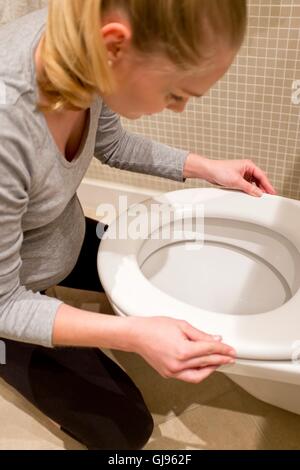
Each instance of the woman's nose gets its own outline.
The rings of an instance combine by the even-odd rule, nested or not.
[[[173,103],[168,106],[167,105],[167,110],[168,109],[176,113],[180,113],[184,112],[185,109],[188,102],[188,100],[186,100],[186,101],[178,103]]]

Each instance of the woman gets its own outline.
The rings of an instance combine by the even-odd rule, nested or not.
[[[190,178],[202,178],[212,183],[242,190],[254,196],[276,193],[264,173],[250,161],[213,161],[198,155],[159,144],[124,131],[120,125],[119,114],[132,120],[167,109],[182,113],[191,96],[202,96],[226,73],[242,43],[246,27],[246,4],[243,0],[51,0],[48,8],[24,17],[0,29],[0,78],[5,87],[5,104],[1,106],[0,147],[0,228],[0,295],[0,335],[6,342],[8,364],[1,366],[1,376],[64,430],[86,445],[88,449],[141,449],[148,440],[153,428],[153,421],[140,392],[125,372],[100,351],[100,347],[136,352],[163,376],[195,383],[202,381],[221,365],[234,362],[235,351],[216,337],[199,331],[186,322],[164,316],[152,318],[121,318],[89,312],[74,308],[39,293],[54,285],[100,291],[101,287],[97,274],[96,259],[99,242],[96,235],[96,221],[84,217],[76,195],[76,191],[94,155],[102,162],[118,168],[160,176],[180,181]]]

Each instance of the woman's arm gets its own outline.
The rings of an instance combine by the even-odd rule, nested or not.
[[[88,312],[63,304],[58,308],[53,331],[53,346],[62,346],[93,347],[114,349],[136,353],[143,357],[152,367],[164,377],[171,377],[188,382],[197,383],[203,380],[214,371],[217,367],[234,362],[236,352],[229,346],[220,342],[221,338],[201,332],[185,321],[166,317],[158,316],[146,318],[140,317],[118,317]]]
[[[137,134],[129,132],[122,127],[120,116],[113,112],[104,104],[99,119],[98,128],[95,145],[94,155],[102,163],[118,169],[167,178],[174,181],[183,182],[184,178],[183,173],[186,160],[190,151],[177,149]]]
[[[130,133],[122,128],[120,117],[103,104],[97,132],[95,148],[95,157],[105,164],[121,169],[166,178],[180,182],[184,182],[188,178],[196,178],[205,180],[210,183],[229,188],[241,190],[253,196],[261,196],[263,192],[276,194],[275,190],[262,170],[255,165],[251,160],[213,160],[190,152],[165,145],[137,134]]]
[[[130,337],[130,319],[126,317],[119,317],[110,315],[94,313],[73,307],[66,304],[61,304],[58,308],[54,324],[52,342],[54,346],[100,347],[130,351],[132,347]]]
[[[270,182],[266,174],[249,159],[237,160],[213,160],[196,154],[190,153],[186,160],[183,172],[185,178],[198,178],[203,179],[210,183],[228,188],[240,190],[253,196],[260,196],[264,193],[275,195],[276,191]]]

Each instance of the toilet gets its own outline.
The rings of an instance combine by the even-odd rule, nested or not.
[[[237,352],[236,364],[223,366],[218,369],[256,398],[300,415],[300,201],[265,194],[259,199],[237,191],[218,189],[199,189],[195,188],[176,191],[157,196],[130,207],[120,214],[105,233],[100,245],[97,261],[99,277],[109,300],[116,314],[123,316],[165,316],[186,320],[196,328],[210,334],[221,335],[225,343],[235,348]]]

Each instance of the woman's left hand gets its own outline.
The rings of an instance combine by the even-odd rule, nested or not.
[[[250,195],[260,197],[264,193],[275,195],[276,191],[271,184],[265,173],[250,160],[211,160],[197,155],[191,154],[187,163],[187,176],[188,178],[189,168],[194,172],[192,177],[204,179],[210,183],[233,189],[241,190]]]

